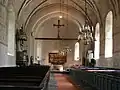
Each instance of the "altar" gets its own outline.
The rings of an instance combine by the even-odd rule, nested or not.
[[[52,67],[51,69],[54,71],[64,71],[64,65],[67,61],[67,54],[63,54],[55,53],[49,53],[49,63],[51,63]]]
[[[52,65],[51,69],[53,70],[51,71],[64,71],[64,69],[63,65]]]

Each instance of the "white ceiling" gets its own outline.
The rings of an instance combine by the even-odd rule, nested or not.
[[[25,29],[28,33],[35,32],[37,33],[38,29],[40,29],[41,25],[44,23],[46,23],[51,19],[60,15],[60,11],[65,19],[69,19],[69,21],[71,21],[75,24],[76,24],[79,29],[84,23],[85,18],[87,18],[89,22],[90,25],[95,25],[98,20],[99,22],[101,18],[99,9],[98,8],[100,2],[105,0],[86,0],[87,2],[88,15],[86,16],[84,11],[85,9],[85,0],[20,0],[14,0],[15,8],[16,13],[17,11],[17,22],[18,20],[20,24],[23,24]],[[61,1],[61,5],[60,2],[60,1]],[[60,8],[61,6],[61,10]]]
[[[45,8],[49,6],[50,6],[50,9],[53,9],[56,4],[60,3],[60,1],[61,1],[62,5],[69,5],[68,8],[69,9],[73,8],[80,13],[83,14],[84,17],[87,17],[85,16],[84,15],[84,10],[85,6],[83,5],[85,5],[84,0],[20,0],[15,0],[15,5],[17,6],[16,11],[18,11],[18,18],[19,22],[21,19],[23,24],[24,24],[28,21],[29,23],[30,17],[31,16],[33,16],[35,12]],[[98,16],[97,13],[98,12],[97,9],[97,4],[95,3],[99,3],[99,0],[87,0],[87,4],[88,10],[89,15],[87,16],[89,20],[90,20],[90,23],[92,23],[92,19],[91,21],[90,18],[92,16],[94,16],[94,18]],[[60,5],[57,6],[59,7],[55,9],[59,9],[56,11],[60,11],[60,9]],[[62,7],[62,10],[61,11],[63,11],[66,9]],[[74,13],[71,13],[73,14],[69,14],[72,16],[74,16]],[[43,11],[42,13],[44,13]]]

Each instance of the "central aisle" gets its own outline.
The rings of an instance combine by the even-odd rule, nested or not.
[[[69,80],[67,75],[63,74],[55,74],[55,78],[57,82],[58,90],[78,90]]]

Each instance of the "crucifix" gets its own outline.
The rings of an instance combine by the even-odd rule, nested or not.
[[[60,21],[59,19],[57,24],[54,24],[52,25],[58,28],[58,33],[57,38],[34,38],[37,40],[78,40],[78,38],[60,38],[60,34],[59,36],[60,32],[60,27],[65,26],[65,25],[60,23]]]
[[[59,36],[60,31],[60,27],[64,26],[64,24],[60,24],[60,20],[58,20],[58,24],[53,24],[54,27],[55,25],[58,29],[58,34],[57,38],[60,38],[60,34]]]

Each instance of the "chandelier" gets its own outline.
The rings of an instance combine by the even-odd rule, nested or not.
[[[69,46],[65,46],[65,47],[60,50],[59,49],[59,54],[63,55],[67,54],[67,53],[72,51],[70,47]]]
[[[85,1],[85,17],[86,15],[85,19],[85,23],[80,32],[79,33],[78,40],[83,40],[85,45],[91,44],[89,43],[92,42],[93,40],[93,28],[89,26],[87,18],[88,14],[87,13],[87,4],[86,0]]]
[[[66,45],[64,40],[59,41],[59,39],[57,43],[58,45],[57,44],[58,52],[60,55],[65,55],[70,52],[72,51],[70,47],[67,45]],[[61,0],[60,1],[60,14],[59,19],[62,19],[63,17],[61,12],[62,10],[62,4],[63,2],[64,4],[64,0],[63,1]],[[67,16],[66,28],[68,31],[68,13]],[[68,0],[67,1],[67,14],[68,12]],[[65,25],[60,25],[63,26]],[[60,37],[60,36],[59,35],[59,37]]]

